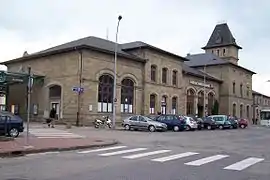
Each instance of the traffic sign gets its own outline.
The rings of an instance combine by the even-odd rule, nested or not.
[[[73,86],[72,91],[79,93],[80,93],[84,92],[84,88],[82,87],[74,87]]]

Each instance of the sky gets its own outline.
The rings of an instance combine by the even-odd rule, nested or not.
[[[243,66],[256,72],[257,74],[253,76],[253,89],[270,96],[270,83],[265,82],[270,79],[270,73],[269,68],[270,63],[267,57],[270,44],[270,23],[267,23],[270,17],[270,1],[266,0],[225,0],[139,0],[134,1],[122,0],[28,0],[20,1],[18,0],[0,1],[0,62],[19,57],[26,51],[29,53],[35,52],[70,41],[88,36],[95,36],[114,41],[118,14],[124,16],[120,23],[119,36],[119,42],[123,43],[131,41],[142,41],[185,57],[187,53],[195,54],[204,52],[201,48],[206,44],[216,24],[223,22],[227,22],[238,44],[243,47],[239,56],[239,65]]]

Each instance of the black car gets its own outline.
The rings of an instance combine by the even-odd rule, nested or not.
[[[20,133],[24,131],[23,120],[18,116],[13,114],[13,113],[6,111],[0,111],[0,134],[4,134],[5,136],[6,132],[9,136],[14,137],[18,137]]]
[[[154,120],[165,124],[167,125],[167,129],[169,130],[178,131],[184,131],[186,128],[186,124],[185,120],[181,119],[181,117],[177,115],[171,115],[167,114],[165,115],[161,115],[157,116]]]
[[[237,129],[238,127],[238,121],[234,120],[236,119],[228,118],[229,122],[230,121],[232,126],[231,126],[233,129]]]
[[[217,128],[217,125],[215,121],[212,117],[204,117],[203,119],[202,117],[203,123],[203,127],[204,129],[213,130]]]

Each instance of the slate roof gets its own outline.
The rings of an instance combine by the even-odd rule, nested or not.
[[[90,36],[91,37],[87,37],[76,40],[60,45],[51,48],[35,53],[31,54],[15,59],[7,61],[2,64],[4,64],[13,63],[11,62],[17,61],[34,58],[56,54],[64,52],[72,51],[76,49],[81,49],[86,48],[95,50],[100,51],[105,53],[114,54],[115,44],[114,42],[96,37]],[[139,61],[145,62],[145,59],[140,58],[134,55],[128,53],[122,50],[120,44],[118,47],[118,56],[121,56],[133,59]]]
[[[183,61],[187,61],[189,60],[183,57],[170,52],[164,50],[148,44],[140,41],[136,41],[134,42],[127,43],[121,44],[121,46],[122,50],[126,51],[139,48],[147,48],[155,50],[162,53],[166,54],[170,56],[172,56],[176,58],[178,58]]]
[[[207,66],[222,65],[229,64],[231,65],[239,68],[254,74],[256,74],[256,73],[250,70],[238,65],[226,60],[222,59],[214,54],[210,53],[202,53],[200,54],[189,55],[185,57],[190,60],[185,62],[188,66],[192,67],[196,67]]]
[[[202,78],[205,76],[207,80],[210,80],[215,81],[219,83],[222,83],[222,80],[221,80],[203,72],[194,68],[192,68],[185,64],[183,64],[182,69],[184,73],[194,76]]]
[[[216,47],[232,45],[238,48],[238,49],[242,49],[243,48],[238,45],[237,44],[234,37],[233,36],[226,22],[222,24],[217,24],[215,27],[213,32],[212,33],[206,46],[201,49],[207,49]]]
[[[254,90],[252,90],[252,94],[263,96],[263,97],[270,98],[269,96],[265,95]]]

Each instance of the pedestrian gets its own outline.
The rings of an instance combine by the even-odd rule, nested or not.
[[[48,123],[49,128],[50,126],[53,128],[54,128],[56,115],[56,111],[55,108],[52,108],[50,112],[50,119],[51,121],[49,125]]]
[[[256,126],[258,122],[258,118],[256,118],[255,122]]]
[[[252,123],[255,124],[255,120],[256,119],[252,118]]]

